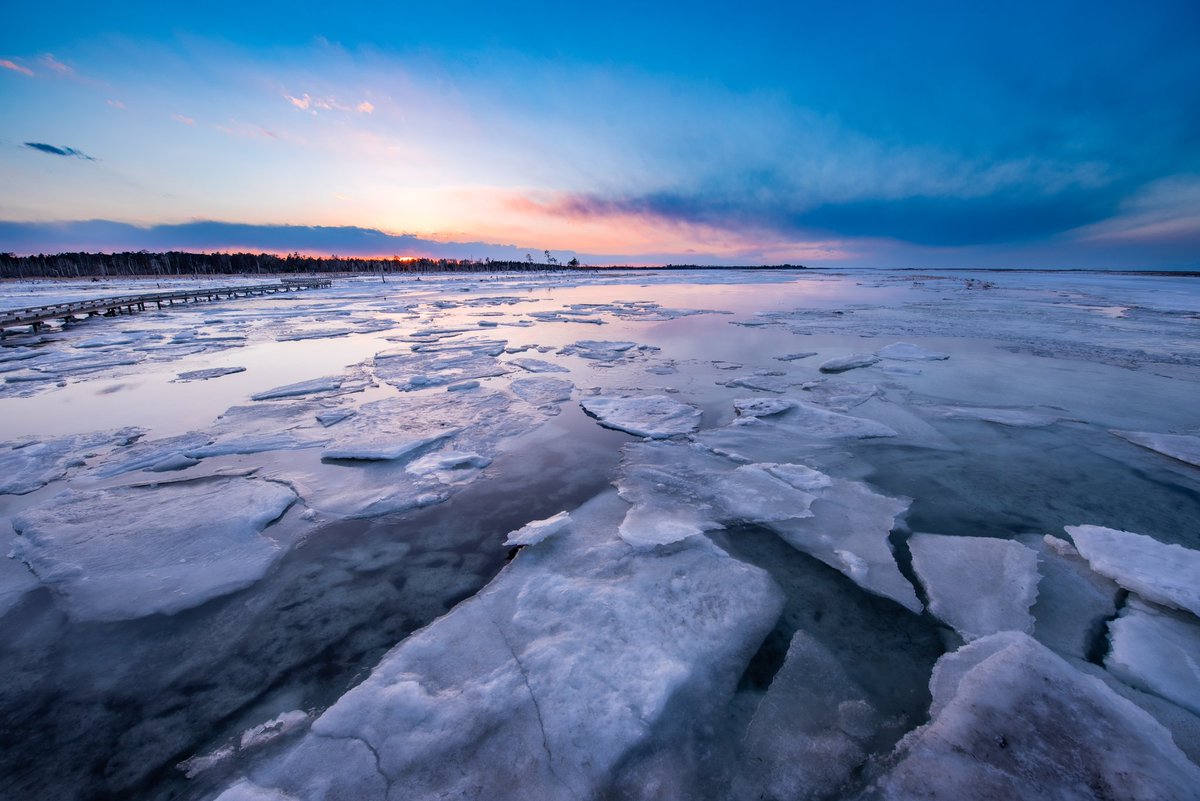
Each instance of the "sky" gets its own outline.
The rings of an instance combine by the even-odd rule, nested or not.
[[[472,258],[577,257],[586,263],[805,264],[815,266],[1200,269],[1200,2],[968,2],[624,3],[428,3],[137,2],[9,4],[0,39],[0,251],[237,250],[349,255]]]

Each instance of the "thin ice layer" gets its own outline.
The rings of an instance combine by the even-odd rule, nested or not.
[[[601,796],[625,754],[653,742],[661,720],[682,707],[701,714],[724,702],[779,613],[782,595],[764,571],[744,564],[705,544],[652,553],[633,550],[615,535],[626,505],[608,492],[573,513],[572,531],[525,548],[484,590],[391,650],[367,678],[328,709],[298,743],[248,769],[248,782],[223,794],[223,801],[246,797],[245,790],[276,790],[297,799],[467,798],[571,800]]]
[[[1200,436],[1131,431],[1113,430],[1111,433],[1142,447],[1194,466],[1200,466]]]
[[[848,676],[831,651],[802,629],[794,634],[783,664],[760,702],[742,741],[741,768],[735,782],[734,797],[750,799],[786,798],[804,801],[826,798],[845,785],[867,760],[869,741],[879,728],[879,715],[866,699],[866,692]]]
[[[1200,552],[1178,545],[1162,543],[1149,536],[1093,525],[1065,526],[1079,551],[1095,571],[1148,600],[1200,616]]]
[[[702,414],[699,409],[663,395],[625,398],[610,396],[600,396],[585,398],[580,405],[602,425],[639,436],[660,439],[693,432],[698,429]]]
[[[964,640],[968,642],[993,633],[1010,630],[1033,633],[1034,619],[1028,611],[1037,598],[1039,577],[1036,552],[1016,541],[991,538],[914,534],[908,541],[914,569],[926,591],[930,613],[953,627]]]
[[[864,483],[832,478],[829,487],[821,491],[811,508],[812,516],[767,523],[768,527],[796,549],[809,554],[844,574],[865,590],[893,600],[910,610],[919,613],[923,608],[911,585],[898,568],[889,540],[889,535],[899,517],[908,511],[909,501],[876,493]]]
[[[130,619],[156,613],[171,614],[245,587],[262,577],[282,552],[277,544],[260,533],[296,500],[295,492],[281,484],[245,478],[222,478],[145,487],[130,487],[81,492],[69,490],[14,517],[14,555],[26,563],[41,581],[59,596],[72,619],[109,621]]]
[[[549,518],[528,523],[519,529],[509,533],[504,543],[505,546],[529,545],[536,544],[552,536],[560,535],[569,529],[571,522],[570,513],[563,511]]]
[[[1105,667],[1114,675],[1131,686],[1165,698],[1194,713],[1200,714],[1200,622],[1194,617],[1145,603],[1133,597],[1122,610],[1119,617],[1108,624],[1111,648],[1104,661]]]
[[[1026,634],[1005,631],[975,641],[938,661],[930,685],[933,696],[931,722],[908,735],[897,747],[891,768],[861,795],[862,800],[931,798],[964,801],[1040,801],[1051,798],[1067,801],[1094,801],[1097,797],[1137,801],[1191,801],[1200,785],[1200,768],[1187,759],[1161,724],[1098,680],[1082,674]]]
[[[142,434],[142,429],[129,428],[115,431],[69,436],[46,440],[11,444],[0,449],[0,494],[27,494],[63,477],[70,468],[83,465],[89,457],[131,444]]]
[[[927,349],[914,344],[902,342],[896,342],[882,348],[875,353],[879,357],[892,360],[911,361],[929,361],[944,360],[950,358],[947,354]]]

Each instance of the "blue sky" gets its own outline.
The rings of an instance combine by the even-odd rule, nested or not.
[[[545,249],[595,262],[805,263],[830,265],[1193,268],[1200,266],[1200,4],[1181,3],[918,3],[568,4],[340,4],[320,11],[290,3],[136,3],[9,8],[0,35],[0,180],[0,251],[160,248],[298,250],[315,253],[516,257]]]

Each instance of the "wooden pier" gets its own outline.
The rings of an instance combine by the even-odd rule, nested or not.
[[[158,309],[168,308],[178,303],[191,303],[224,300],[282,292],[329,287],[333,282],[329,279],[300,279],[284,278],[279,283],[205,288],[92,299],[0,312],[0,333],[9,328],[29,326],[36,332],[47,321],[62,320],[65,326],[80,316],[101,316],[112,317],[146,310],[152,304]]]

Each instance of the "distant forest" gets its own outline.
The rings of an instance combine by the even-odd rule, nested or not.
[[[52,255],[18,256],[11,253],[0,254],[0,278],[79,278],[84,277],[171,276],[342,273],[359,274],[599,270],[582,264],[575,258],[563,264],[546,252],[546,262],[534,262],[531,255],[524,261],[468,260],[394,257],[390,258],[312,257],[295,253],[286,256],[246,253],[198,253],[178,252],[154,253],[142,251],[107,254],[91,253],[63,253]],[[731,265],[719,269],[804,269],[800,264],[767,267],[743,267]],[[685,265],[664,265],[653,269],[718,269],[711,266]],[[624,269],[619,267],[606,267],[602,269]]]

